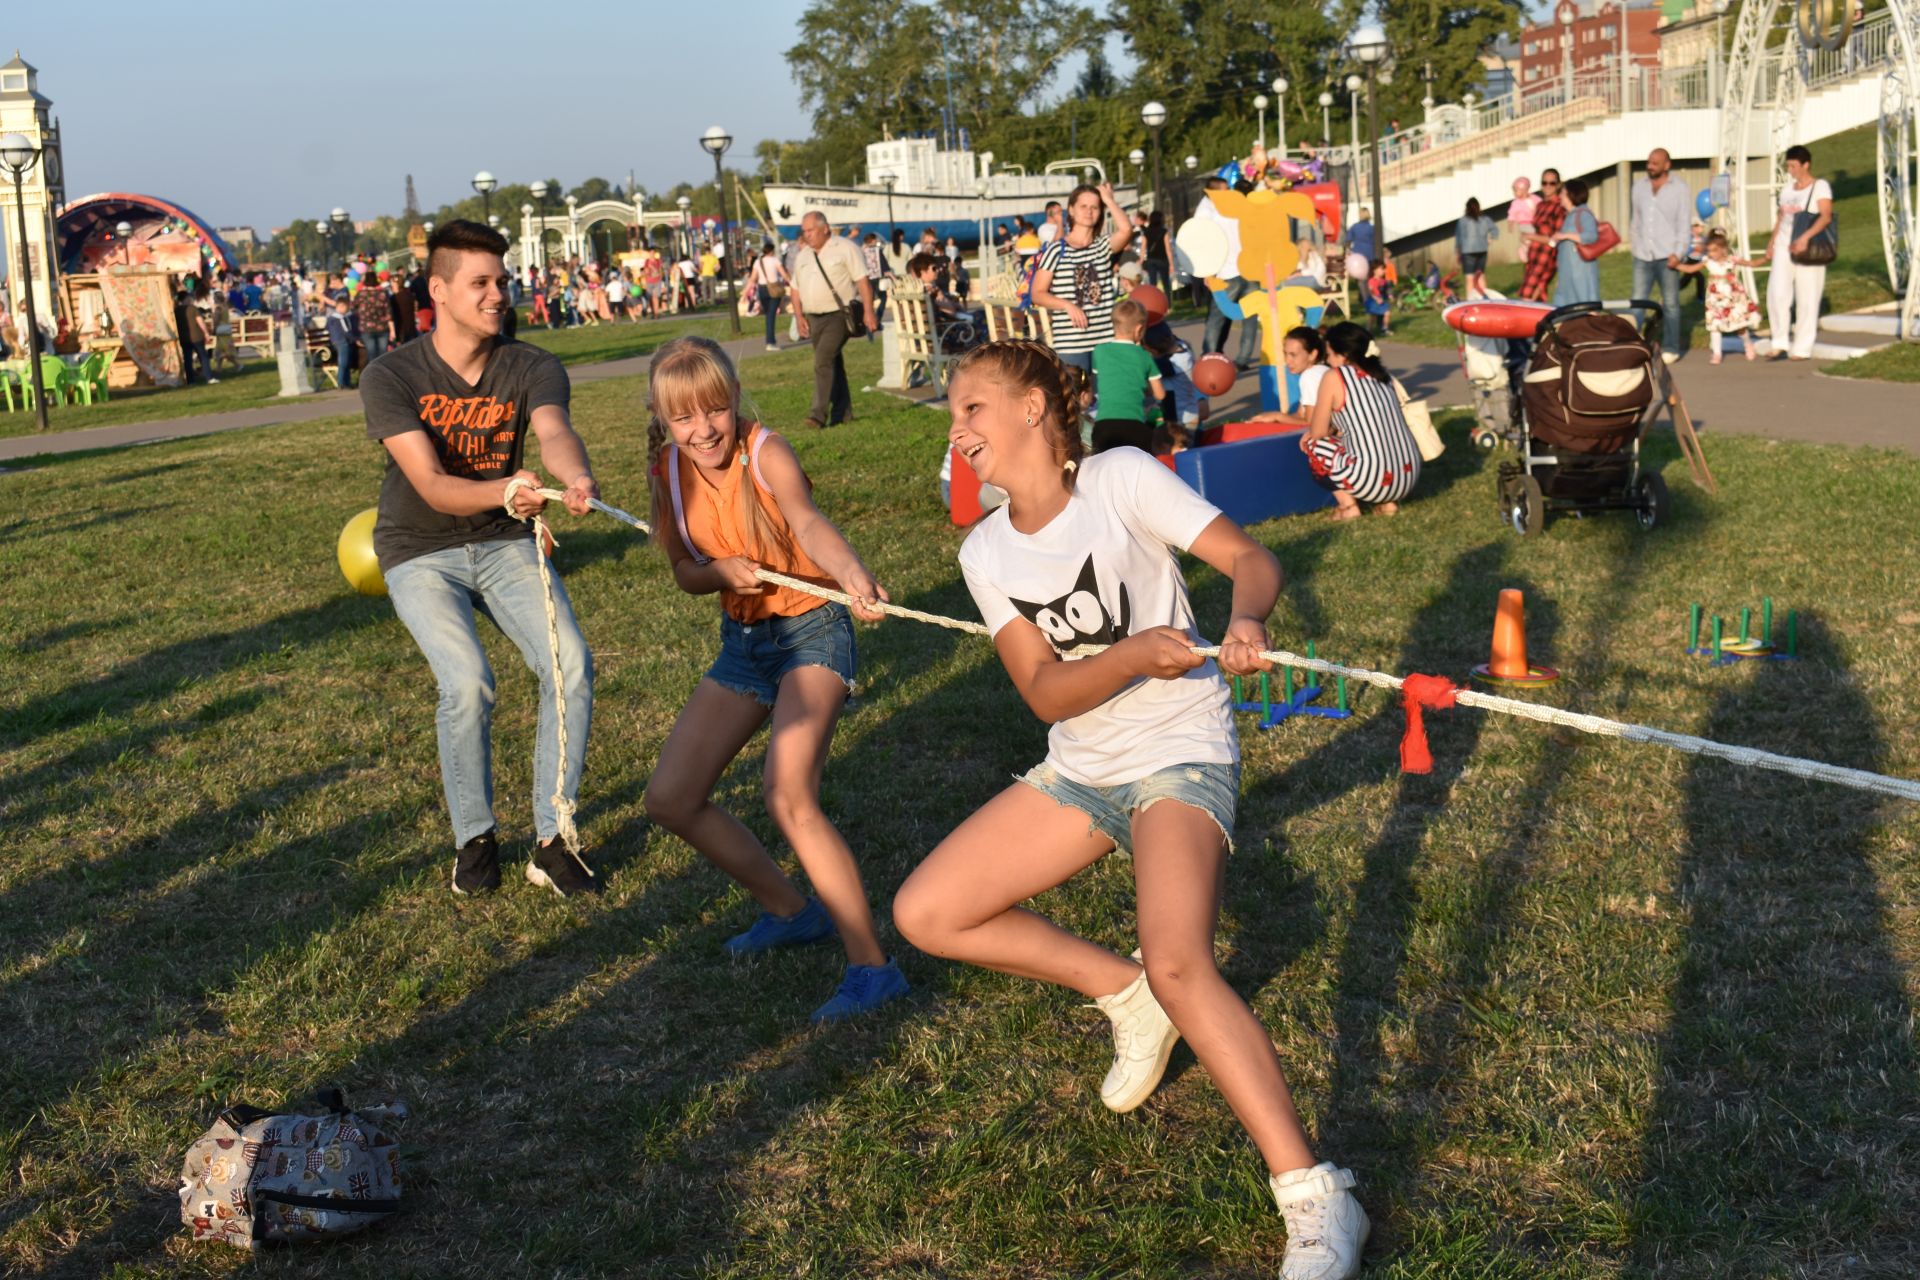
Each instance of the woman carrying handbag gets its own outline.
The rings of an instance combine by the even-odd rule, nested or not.
[[[1780,194],[1770,248],[1772,275],[1767,292],[1771,348],[1770,360],[1811,358],[1816,339],[1826,271],[1837,250],[1837,228],[1834,222],[1832,189],[1826,181],[1812,176],[1810,150],[1797,144],[1784,153],[1788,179]]]

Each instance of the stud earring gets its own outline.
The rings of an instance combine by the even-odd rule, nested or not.
[[[1026,426],[1030,428],[1035,425],[1035,419],[1032,415],[1028,415],[1026,419]]]

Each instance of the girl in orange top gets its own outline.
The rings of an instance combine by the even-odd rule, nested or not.
[[[753,926],[724,945],[735,956],[822,940],[839,933],[849,963],[836,995],[813,1013],[815,1022],[851,1017],[907,992],[907,982],[879,945],[869,904],[851,851],[820,806],[819,785],[837,718],[852,686],[856,660],[852,616],[875,622],[883,615],[864,603],[848,607],[756,578],[757,567],[833,586],[865,603],[888,598],[842,535],[813,505],[808,481],[789,443],[758,423],[738,423],[740,389],[732,365],[717,342],[689,335],[663,345],[651,361],[649,383],[654,526],[683,591],[722,596],[721,651],[669,733],[645,795],[647,813],[748,889],[763,909]],[[764,788],[768,811],[794,850],[818,897],[803,896],[746,826],[711,802],[720,776],[771,715]]]

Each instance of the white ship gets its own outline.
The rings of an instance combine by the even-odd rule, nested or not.
[[[995,165],[991,151],[976,155],[968,146],[963,132],[960,150],[942,150],[933,134],[884,139],[867,147],[867,182],[859,186],[837,186],[770,182],[763,187],[768,217],[783,237],[796,238],[803,214],[818,209],[842,232],[852,225],[890,239],[891,228],[899,227],[911,243],[929,226],[943,242],[950,235],[963,247],[977,247],[982,223],[1012,225],[1016,217],[1038,226],[1049,201],[1063,201],[1081,181],[1106,181],[1105,165],[1093,158],[1070,158],[1049,163],[1041,174],[1028,174],[1021,165]],[[1138,203],[1136,185],[1115,187],[1116,200],[1125,208]]]

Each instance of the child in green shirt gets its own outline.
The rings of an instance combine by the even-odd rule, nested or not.
[[[1155,359],[1139,344],[1146,320],[1145,309],[1129,298],[1115,303],[1112,314],[1115,339],[1099,344],[1093,352],[1094,391],[1097,397],[1091,443],[1092,453],[1129,445],[1150,453],[1157,452],[1166,445],[1144,421],[1148,394],[1157,403],[1165,394]]]

